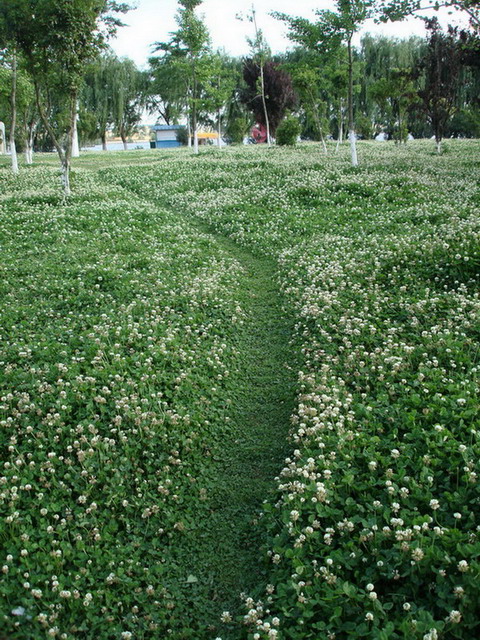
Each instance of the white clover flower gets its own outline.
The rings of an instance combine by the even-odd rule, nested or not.
[[[458,562],[457,566],[459,571],[463,573],[468,572],[469,570],[469,565],[467,561],[466,560],[462,560]]]
[[[432,499],[431,501],[430,499],[429,506],[433,509],[431,510],[435,510],[439,509],[440,505],[439,501],[436,499]]]
[[[452,610],[449,615],[448,618],[449,621],[456,624],[460,623],[462,616],[460,612],[456,610]]]

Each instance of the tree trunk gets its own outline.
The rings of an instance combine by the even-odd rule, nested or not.
[[[37,79],[33,78],[34,83],[36,102],[39,115],[47,131],[51,138],[60,160],[62,171],[62,183],[64,187],[64,195],[68,196],[65,185],[66,182],[69,188],[69,180],[68,175],[66,180],[63,179],[63,174],[65,170],[68,170],[68,164],[65,163],[65,153],[60,144],[54,130],[47,117],[42,104],[40,96],[40,90]]]
[[[0,137],[1,135],[0,151],[1,155],[6,153],[6,137],[5,126],[3,122],[0,122]]]
[[[442,153],[441,144],[441,140],[440,138],[436,138],[436,150],[438,154],[440,154]]]
[[[12,66],[12,83],[11,106],[11,110],[12,118],[10,134],[10,146],[12,167],[12,171],[16,176],[18,173],[18,161],[15,140],[15,135],[17,112],[16,98],[17,88],[17,61],[16,50],[13,51]]]
[[[120,136],[123,143],[124,152],[128,150],[127,139],[124,126],[122,125],[120,129]]]
[[[104,130],[101,135],[102,150],[105,151],[107,151],[106,133]]]
[[[25,134],[25,159],[27,165],[33,165],[33,146],[34,134],[36,126],[35,122],[31,121],[26,127]]]
[[[70,178],[70,160],[65,154],[62,161],[61,172],[61,177],[62,183],[64,190],[64,197],[68,197],[71,195]]]
[[[352,36],[350,36],[348,40],[348,74],[349,78],[348,87],[348,111],[349,131],[349,135],[351,154],[351,158],[352,166],[357,166],[358,164],[356,144],[356,138],[354,121],[353,110],[353,65],[352,42]]]
[[[77,89],[72,89],[71,97],[70,128],[67,138],[67,145],[66,150],[63,149],[56,135],[54,130],[49,121],[42,105],[40,94],[40,90],[37,79],[33,78],[34,83],[36,102],[39,115],[52,141],[60,159],[61,169],[61,179],[63,187],[64,199],[71,195],[70,182],[70,171],[72,143],[73,127],[76,116],[77,93]]]
[[[217,110],[218,124],[218,147],[221,148],[221,114],[220,109]]]
[[[323,129],[322,129],[320,116],[317,108],[314,105],[314,117],[316,121],[320,136],[324,152],[326,154],[328,153],[325,138],[323,133]]]
[[[80,156],[79,142],[78,137],[78,115],[79,105],[77,100],[75,108],[76,109],[74,125],[72,140],[72,157],[76,158]]]
[[[193,68],[193,89],[192,112],[192,121],[193,137],[193,141],[194,153],[197,154],[199,153],[198,140],[198,133],[197,110],[197,82],[195,68]]]
[[[267,133],[267,143],[270,148],[271,145],[270,126],[267,108],[266,103],[265,91],[264,80],[264,71],[263,62],[260,65],[261,89],[262,102],[263,106]]]
[[[193,134],[193,139],[194,137],[193,143],[194,153],[197,154],[199,153],[199,149],[198,134],[197,128],[195,128]]]
[[[338,114],[339,121],[339,127],[337,142],[335,151],[338,152],[340,146],[343,142],[343,103],[342,99],[340,99],[339,110],[339,116]]]

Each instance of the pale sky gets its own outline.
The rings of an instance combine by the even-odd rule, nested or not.
[[[110,43],[117,55],[132,58],[139,67],[144,68],[151,53],[151,46],[155,41],[168,41],[170,32],[176,29],[175,16],[178,6],[177,0],[131,0],[131,4],[135,3],[137,8],[124,16],[123,21],[128,25],[120,29],[116,39]],[[214,49],[225,49],[227,53],[237,56],[248,54],[246,36],[253,36],[251,23],[238,21],[236,15],[249,12],[253,0],[204,0],[198,11],[199,15],[203,15],[211,36]],[[285,37],[286,27],[283,23],[269,16],[270,11],[278,11],[297,16],[314,18],[314,9],[327,9],[332,7],[331,0],[299,0],[295,3],[290,0],[255,0],[258,26],[262,29],[269,45],[274,52],[284,51],[293,44]],[[411,35],[424,36],[423,22],[411,18],[409,21],[384,25],[376,25],[370,20],[360,34],[368,33],[383,34],[398,37],[407,37]],[[442,24],[459,22],[458,14],[449,17],[445,12],[440,14]]]

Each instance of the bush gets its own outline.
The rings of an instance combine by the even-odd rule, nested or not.
[[[301,126],[297,118],[290,116],[283,120],[277,129],[276,134],[276,139],[278,144],[284,146],[294,146],[296,143],[301,130]]]
[[[245,117],[236,117],[229,120],[226,129],[226,135],[229,141],[234,144],[241,144],[245,136],[248,132],[249,124]]]
[[[177,141],[183,146],[186,146],[188,143],[188,132],[186,127],[183,127],[177,130],[176,137]]]

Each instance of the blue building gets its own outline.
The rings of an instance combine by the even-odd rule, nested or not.
[[[173,148],[181,146],[177,139],[177,132],[184,127],[180,125],[153,125],[152,130],[155,134],[155,139],[151,143],[151,148]]]

